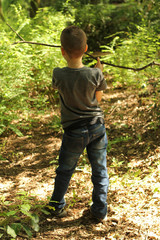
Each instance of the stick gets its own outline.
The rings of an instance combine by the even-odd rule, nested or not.
[[[104,64],[114,67],[125,69],[136,71],[140,71],[143,70],[148,67],[151,66],[155,65],[160,66],[160,63],[156,63],[153,61],[146,65],[142,67],[138,68],[129,67],[112,64],[104,61],[101,61],[102,64]],[[51,47],[60,47],[62,46],[49,44],[41,43],[33,42],[29,41],[25,41],[11,26],[7,23],[6,23],[10,28],[12,31],[16,33],[16,35],[23,41],[14,42],[13,44],[25,43],[30,44],[41,45]],[[97,58],[88,53],[84,53],[93,59],[97,60]]]
[[[135,71],[140,71],[150,66],[151,66],[155,65],[160,66],[160,64],[159,63],[155,63],[154,61],[142,67],[138,68],[129,67],[117,65],[102,61],[100,62],[103,64],[104,64],[115,67],[120,68],[127,69]],[[97,60],[97,58],[87,53],[85,53],[85,54],[94,59]]]
[[[25,41],[13,28],[7,23],[6,23],[13,32],[15,32],[18,37],[23,41]]]
[[[148,67],[151,66],[155,65],[160,66],[160,64],[158,63],[156,63],[153,61],[146,65],[142,67],[138,68],[129,67],[112,64],[104,61],[101,61],[102,64],[104,64],[114,67],[120,68],[127,69],[135,71],[139,71],[143,70]],[[52,47],[62,47],[58,45],[47,44],[34,42],[26,41],[19,41],[17,42],[12,43],[14,44],[25,43],[39,45],[47,46]],[[88,53],[85,53],[85,54],[93,59],[97,60],[97,58]]]
[[[41,45],[51,47],[62,47],[58,45],[47,44],[43,43],[40,43],[28,41],[23,40],[23,41],[14,42],[12,45],[22,43],[33,44],[37,45]]]

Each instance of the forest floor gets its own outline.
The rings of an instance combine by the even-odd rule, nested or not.
[[[149,92],[142,92],[132,88],[113,88],[111,84],[108,89],[104,93],[101,105],[104,111],[106,128],[109,142],[108,147],[108,155],[107,160],[110,183],[108,195],[108,218],[106,222],[97,223],[91,219],[89,215],[85,214],[91,203],[91,196],[92,188],[90,167],[85,153],[81,157],[77,168],[72,178],[66,197],[68,213],[67,217],[60,219],[50,218],[39,210],[39,231],[30,238],[34,240],[67,239],[79,240],[80,239],[110,239],[114,240],[131,239],[147,240],[156,239],[160,239],[160,128],[158,125],[157,110],[154,104],[152,96],[155,93]],[[57,158],[62,136],[62,131],[57,122],[57,127],[51,125],[52,119],[59,114],[59,107],[44,115],[33,116],[29,129],[23,130],[23,136],[19,137],[14,134],[3,134],[0,140],[1,159],[0,160],[0,189],[4,200],[14,204],[17,200],[17,193],[24,191],[33,196],[29,202],[32,206],[42,203],[48,203],[48,199],[51,195],[53,190],[55,174],[55,170],[57,166]],[[16,239],[18,240],[27,239],[25,233],[21,233]],[[5,206],[1,205],[1,212],[7,208],[6,204]],[[2,239],[12,239],[6,235],[3,235]]]

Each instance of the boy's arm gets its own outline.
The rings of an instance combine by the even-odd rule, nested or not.
[[[101,64],[100,59],[98,56],[97,60],[97,64],[96,62],[95,68],[99,68],[102,72],[103,70],[103,64]]]
[[[104,91],[96,91],[96,98],[98,102],[99,104],[102,98],[103,92]],[[100,59],[98,56],[97,60],[97,64],[96,62],[95,68],[99,68],[102,72],[103,70],[103,66],[100,61]]]

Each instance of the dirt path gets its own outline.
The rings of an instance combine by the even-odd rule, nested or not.
[[[159,228],[160,218],[160,128],[155,125],[157,119],[156,110],[150,97],[145,96],[132,89],[113,89],[111,86],[103,95],[102,105],[105,115],[106,128],[109,140],[108,153],[108,168],[110,179],[110,187],[108,195],[108,220],[104,223],[95,223],[84,211],[88,209],[91,202],[91,195],[92,185],[90,179],[91,175],[85,154],[80,159],[78,168],[72,178],[70,186],[66,195],[66,199],[68,204],[68,216],[63,219],[49,219],[40,214],[40,230],[32,239],[38,240],[43,239],[47,240],[54,239],[117,239],[160,239],[160,232]],[[49,123],[55,113],[54,112],[50,115],[40,116],[38,122],[34,123],[31,130],[26,130],[23,137],[18,137],[13,134],[7,136],[3,136],[0,141],[1,154],[0,165],[0,187],[1,193],[5,196],[8,201],[14,201],[17,195],[17,192],[24,191],[35,195],[38,201],[48,202],[47,198],[51,195],[54,183],[55,171],[57,164],[57,157],[62,135],[61,131],[55,133]],[[17,240],[28,239],[24,237],[18,237]],[[11,239],[6,237],[3,239]]]

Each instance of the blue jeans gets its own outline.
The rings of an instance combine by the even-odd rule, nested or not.
[[[107,196],[109,181],[107,171],[107,162],[106,157],[107,139],[105,127],[102,123],[96,123],[96,124],[83,127],[77,129],[64,132],[59,158],[59,165],[56,170],[56,174],[54,190],[50,201],[50,205],[56,208],[60,209],[64,207],[66,203],[65,202],[64,196],[67,190],[72,175],[76,167],[78,160],[80,156],[86,147],[89,161],[91,165],[92,171],[92,180],[93,186],[92,199],[93,203],[91,207],[91,211],[94,216],[100,218],[104,218],[107,213]]]

